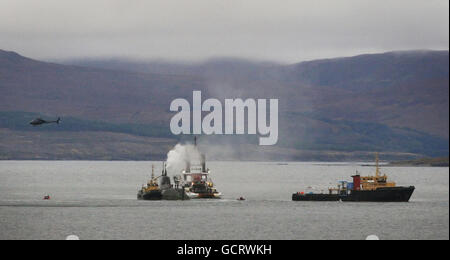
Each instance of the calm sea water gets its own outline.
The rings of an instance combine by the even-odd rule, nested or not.
[[[211,162],[208,166],[212,171],[211,176],[224,196],[224,200],[158,201],[136,201],[137,189],[149,178],[152,162],[82,162],[0,161],[0,239],[63,239],[72,234],[84,239],[298,239],[364,239],[369,235],[376,235],[382,239],[449,239],[449,168],[411,168],[407,167],[383,168],[383,172],[402,186],[415,185],[416,189],[410,203],[350,203],[328,202],[293,202],[290,197],[295,191],[324,190],[341,180],[350,180],[350,176],[357,170],[363,174],[374,174],[374,168],[355,164],[291,163],[286,164],[243,162]],[[51,195],[52,201],[42,201],[43,195]],[[236,201],[239,196],[245,197],[247,201]],[[157,170],[161,164],[156,162]]]

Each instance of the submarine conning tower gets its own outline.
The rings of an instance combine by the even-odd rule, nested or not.
[[[169,178],[167,175],[167,167],[166,163],[163,163],[163,167],[162,174],[161,178],[160,183],[161,188],[166,188],[171,186],[170,176]]]

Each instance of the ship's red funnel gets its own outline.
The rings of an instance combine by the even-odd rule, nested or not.
[[[358,191],[360,190],[361,182],[361,178],[359,174],[357,175],[351,176],[353,177],[353,181],[354,185],[353,190],[357,190]]]

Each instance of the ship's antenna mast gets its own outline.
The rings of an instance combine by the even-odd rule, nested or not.
[[[154,179],[154,164],[152,164],[152,179]]]
[[[163,162],[163,165],[162,176],[167,176],[167,167],[166,162]]]
[[[379,155],[377,151],[376,156],[376,177],[378,178],[380,176],[379,161]]]

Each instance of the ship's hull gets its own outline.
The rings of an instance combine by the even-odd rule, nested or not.
[[[352,191],[352,193],[348,195],[328,194],[293,194],[292,200],[297,201],[333,201],[356,202],[408,202],[410,199],[415,189],[412,185],[411,187],[402,187],[380,188],[376,190],[368,191]]]
[[[155,191],[151,191],[143,193],[138,193],[137,198],[140,200],[161,200],[162,198],[162,192],[159,190],[153,190]]]
[[[292,199],[294,201],[339,201],[341,198],[341,196],[336,194],[303,194],[305,195],[299,194],[293,194]]]
[[[187,195],[192,199],[221,199],[221,193],[202,193],[188,192]]]
[[[350,196],[346,196],[342,198],[343,201],[364,202],[408,202],[410,199],[416,187],[402,187],[384,188],[380,188],[376,190],[372,191],[353,191]]]

